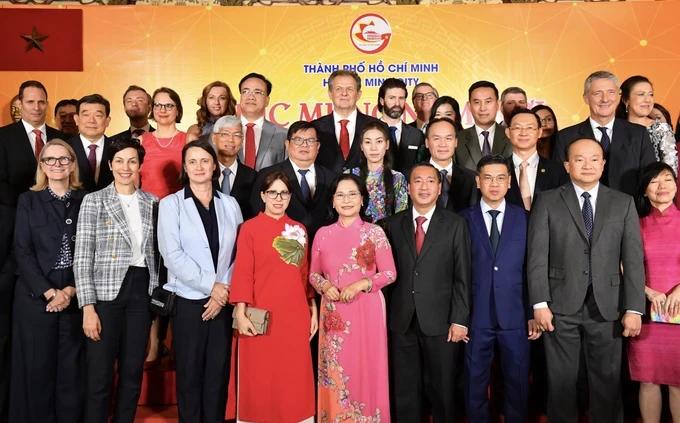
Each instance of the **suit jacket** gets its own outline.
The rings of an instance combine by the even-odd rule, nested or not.
[[[239,205],[244,221],[253,217],[257,214],[251,207],[250,200],[255,184],[257,178],[258,172],[251,168],[242,164],[239,160],[236,174],[233,185],[230,191],[230,195],[235,198]]]
[[[476,184],[475,177],[476,173],[454,163],[453,162],[451,177],[450,187],[448,200],[446,206],[447,210],[457,213],[477,203],[480,197]]]
[[[412,208],[396,214],[388,219],[388,234],[392,247],[397,269],[397,279],[390,292],[389,307],[389,329],[402,334],[407,331],[415,313],[422,332],[427,336],[439,336],[447,334],[451,324],[469,326],[469,320],[471,297],[471,277],[470,237],[466,221],[460,216],[437,207],[427,230],[420,254],[416,255],[414,222]]]
[[[35,175],[37,167],[36,157],[31,147],[29,137],[21,120],[0,128],[0,204],[16,207],[18,196],[29,189],[35,182]],[[67,140],[67,136],[54,128],[46,126],[47,141],[57,138]]]
[[[105,136],[99,175],[98,179],[96,183],[88,161],[89,150],[85,152],[80,135],[78,135],[68,140],[68,143],[75,151],[79,169],[79,178],[85,190],[91,193],[102,189],[108,186],[113,182],[114,178],[108,163],[108,151],[113,139]]]
[[[557,188],[570,181],[567,173],[562,164],[539,156],[539,161],[537,171],[533,197],[532,198],[532,204],[535,204],[537,197],[541,192]],[[524,204],[522,198],[519,186],[519,181],[514,170],[515,167],[511,156],[508,160],[513,170],[511,184],[505,198],[508,203],[524,208]]]
[[[77,242],[75,247],[73,268],[75,276],[79,307],[102,301],[113,301],[117,296],[133,257],[132,247],[128,223],[113,183],[107,187],[85,196],[81,206],[77,228]],[[150,275],[149,296],[158,283],[158,259],[155,246],[155,225],[154,218],[158,200],[155,195],[138,189],[137,193],[142,223],[143,240],[142,249]]]
[[[482,153],[479,142],[479,138],[477,134],[474,126],[463,130],[458,133],[458,145],[455,151],[455,159],[456,163],[475,172],[477,164],[482,157]],[[492,146],[492,153],[502,155],[505,157],[511,157],[513,148],[505,133],[505,126],[496,123],[494,138]]]
[[[339,145],[339,141],[336,135],[334,118],[332,113],[313,121],[319,132],[318,136],[321,144],[318,156],[315,163],[325,167],[337,173],[341,173],[348,169],[359,167],[360,156],[363,154],[360,148],[361,140],[361,134],[363,126],[369,122],[374,121],[382,122],[374,118],[357,111],[356,127],[353,139],[350,146],[350,151],[346,160],[343,157]]]
[[[601,182],[613,189],[635,196],[638,180],[638,173],[641,168],[656,161],[656,156],[647,129],[643,126],[631,123],[623,119],[616,118],[614,122],[610,153],[605,168],[605,174]],[[586,138],[596,139],[590,122],[588,118],[584,122],[564,129],[558,132],[555,148],[553,150],[553,159],[561,164],[566,158],[565,148],[577,139]]]
[[[494,255],[480,203],[460,213],[467,220],[470,232],[472,253],[472,309],[471,328],[496,328],[492,313],[498,325],[504,330],[526,328],[527,322],[532,316],[532,308],[529,304],[525,267],[528,221],[528,213],[522,208],[514,206],[506,202],[502,231],[496,253]]]
[[[263,124],[261,137],[256,157],[255,170],[257,171],[283,161],[287,158],[287,152],[285,147],[285,143],[287,136],[287,129],[274,124],[265,119]],[[243,163],[244,159],[244,147],[238,151],[239,162]],[[245,134],[245,126],[243,129]]]
[[[231,280],[238,228],[243,222],[238,204],[234,198],[218,192],[213,197],[219,230],[219,250],[216,270],[205,229],[193,198],[185,188],[161,200],[159,207],[158,228],[158,246],[168,272],[168,282],[164,287],[170,291],[176,292],[183,298],[197,300],[209,297],[215,282],[229,285]]]
[[[405,174],[417,163],[417,157],[418,149],[424,145],[424,134],[419,130],[409,125],[402,123],[402,129],[398,147],[392,143],[390,145],[390,152],[394,162],[393,169]]]
[[[282,162],[261,170],[254,185],[251,196],[251,207],[254,214],[264,210],[264,206],[260,194],[260,188],[265,177],[270,171],[277,170],[285,172],[289,177],[293,186],[293,192],[286,213],[290,218],[303,224],[307,230],[310,246],[317,231],[321,227],[332,223],[336,220],[329,215],[330,194],[328,190],[329,186],[338,174],[322,166],[315,164],[316,180],[316,188],[313,196],[309,204],[305,201],[293,167],[289,159]]]
[[[115,140],[119,138],[133,138],[133,135],[130,128],[128,127],[129,128],[111,137],[112,140]],[[154,132],[155,130],[154,126],[150,126],[149,132]]]
[[[532,209],[529,230],[528,253],[528,281],[531,304],[548,302],[552,312],[565,315],[575,314],[584,303],[588,287],[589,253],[592,257],[592,285],[594,297],[601,315],[608,321],[619,319],[626,310],[645,312],[645,276],[642,243],[637,212],[632,197],[600,184],[595,210],[592,245],[588,241],[582,211],[573,185],[569,183],[557,189],[543,192]],[[621,273],[621,265],[626,272]]]

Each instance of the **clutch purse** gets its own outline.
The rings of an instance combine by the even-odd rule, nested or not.
[[[175,292],[169,291],[160,286],[153,289],[149,307],[151,311],[163,317],[174,317],[176,314],[176,299],[177,297]]]
[[[269,320],[270,316],[268,311],[261,309],[253,307],[246,307],[245,313],[246,317],[250,320],[257,332],[257,333],[261,335],[266,334],[268,328]],[[238,324],[235,318],[236,310],[235,308],[232,314],[233,321],[232,328],[238,329]]]
[[[653,308],[650,312],[650,318],[652,322],[665,323],[676,324],[680,324],[680,315],[671,316],[657,313]]]

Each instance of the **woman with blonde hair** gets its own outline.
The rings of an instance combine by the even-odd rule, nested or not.
[[[76,228],[81,203],[86,193],[81,189],[75,152],[64,140],[54,139],[45,145],[39,156],[39,165],[36,172],[36,184],[28,191],[19,196],[15,229],[14,251],[19,275],[14,294],[12,362],[9,421],[30,423],[57,422],[81,422],[83,417],[82,360],[85,339],[81,330],[82,316],[75,301],[76,291],[73,270],[73,253],[75,248]]]
[[[196,112],[197,120],[197,124],[191,125],[187,131],[187,141],[189,142],[198,139],[209,141],[211,142],[212,131],[214,123],[221,117],[227,115],[236,115],[236,101],[229,86],[225,83],[221,81],[214,81],[206,86],[203,90],[201,97],[196,101],[200,109]]]

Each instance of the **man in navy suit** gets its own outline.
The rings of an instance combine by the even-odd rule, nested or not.
[[[466,406],[469,421],[477,423],[489,422],[488,393],[491,365],[494,355],[494,345],[498,343],[504,376],[505,400],[504,415],[506,423],[522,423],[527,421],[530,357],[530,340],[538,339],[541,334],[533,318],[528,299],[525,266],[525,259],[527,240],[528,214],[524,209],[507,203],[504,198],[510,185],[512,169],[504,155],[492,155],[483,157],[478,163],[476,181],[482,197],[478,204],[462,212],[469,225],[472,250],[472,303],[469,342],[466,348],[465,369]]]

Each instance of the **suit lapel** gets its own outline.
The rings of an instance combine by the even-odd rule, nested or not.
[[[403,233],[406,239],[406,243],[408,246],[414,259],[417,259],[415,244],[415,233],[413,221],[413,213],[410,207],[407,212],[403,215],[402,226]]]
[[[574,190],[573,186],[569,184],[569,185],[563,187],[562,191],[561,196],[567,207],[584,241],[589,242],[581,209],[579,201]]]
[[[126,242],[131,246],[132,246],[130,233],[126,218],[114,186],[110,185],[107,189],[107,195],[104,201],[104,206],[109,216],[121,233]],[[141,205],[142,201],[139,197],[140,211],[141,213]]]
[[[273,140],[274,132],[270,125],[272,125],[266,120],[264,120],[261,133],[261,137],[256,157],[256,169],[261,168],[264,160],[268,153],[272,140]]]
[[[470,215],[472,219],[472,226],[474,227],[480,238],[481,242],[490,258],[494,258],[494,254],[492,248],[489,235],[486,229],[486,224],[483,216],[481,211],[481,207],[479,203],[474,206],[472,213]],[[506,209],[507,211],[507,204]]]
[[[310,209],[314,208],[324,194],[325,189],[323,188],[327,185],[326,176],[324,170],[322,170],[320,166],[315,165],[316,181],[316,188],[314,194],[311,199],[311,204],[309,204]]]
[[[365,115],[358,111],[357,112],[357,116],[355,128],[354,135],[348,156],[344,163],[349,163],[360,153],[361,135],[361,131],[366,121]]]
[[[579,125],[579,133],[584,136],[589,138],[596,139],[589,119],[587,119]]]
[[[301,189],[296,173],[290,161],[291,160],[286,160],[283,164],[283,171],[287,174],[290,179],[293,186],[293,192],[298,198],[301,203],[307,208],[308,204],[303,195]],[[318,168],[317,171],[317,178],[318,176]]]
[[[612,130],[612,139],[609,157],[622,157],[623,151],[627,149],[628,144],[627,140],[631,139],[628,132],[627,128],[621,123],[619,119],[615,119]],[[610,165],[610,170],[612,167]]]
[[[600,184],[596,201],[596,207],[594,219],[592,241],[592,246],[596,243],[602,230],[604,222],[606,219],[611,202],[611,198],[609,190],[606,186]]]
[[[234,181],[233,185],[230,190],[230,194],[232,197],[236,193],[241,189],[241,185],[243,185],[245,180],[245,172],[242,168],[247,167],[241,163],[237,160],[237,170]]]
[[[210,247],[206,232],[199,214],[195,203],[193,198],[190,195],[188,198],[184,198],[184,207],[187,212],[189,219],[194,226],[196,231],[199,233],[206,246]],[[185,191],[182,192],[184,197]]]
[[[143,239],[145,243],[153,240],[152,231],[154,222],[153,211],[153,204],[149,197],[144,193],[140,190],[138,190],[138,201],[142,222]]]
[[[77,135],[71,139],[71,145],[75,152],[79,167],[80,175],[80,179],[84,185],[86,189],[90,190],[94,190],[95,187],[94,182],[94,178],[91,172],[90,166],[79,135]],[[102,162],[106,156],[105,152],[102,157]]]
[[[492,154],[497,154],[506,156],[507,154],[506,149],[509,143],[506,142],[505,127],[499,124],[495,124],[494,140],[493,141]]]
[[[477,136],[475,127],[473,126],[468,130],[467,134],[467,138],[465,144],[465,146],[468,151],[468,153],[473,162],[476,163],[482,158],[482,153],[479,145],[479,141]]]
[[[443,220],[442,212],[436,207],[431,220],[429,224],[421,250],[418,256],[417,263],[425,255],[434,242],[438,237],[440,235],[443,224],[442,220]],[[415,244],[415,238],[414,241]]]
[[[35,158],[35,154],[31,146],[30,140],[28,135],[23,124],[20,120],[14,124],[15,126],[15,134],[17,140],[23,140],[20,142],[16,143],[17,152],[19,156],[24,156],[27,158],[32,157],[35,164],[34,171],[37,167],[37,162]]]
[[[533,200],[535,200],[538,194],[546,189],[547,183],[551,176],[549,173],[549,169],[546,165],[547,160],[539,156],[539,160],[536,177],[534,191]]]

